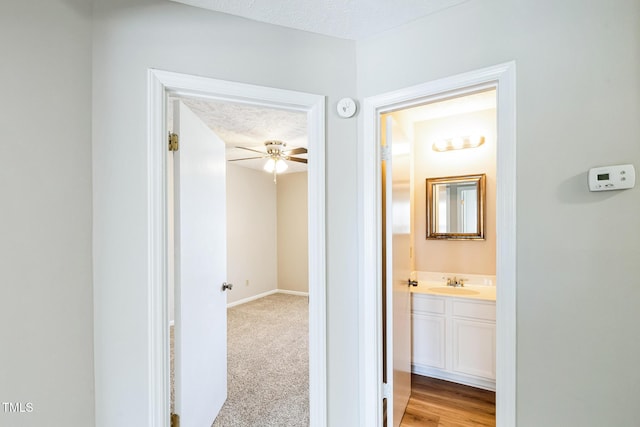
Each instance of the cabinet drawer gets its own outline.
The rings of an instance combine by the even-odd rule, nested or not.
[[[412,312],[421,312],[426,313],[439,314],[444,315],[445,311],[445,303],[444,299],[436,298],[420,295],[413,294],[413,303]]]
[[[495,310],[495,303],[483,303],[473,302],[453,301],[452,315],[456,317],[464,317],[483,320],[495,321],[496,317]]]

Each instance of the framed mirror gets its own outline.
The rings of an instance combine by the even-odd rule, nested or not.
[[[427,203],[426,216],[427,226],[426,239],[465,240],[484,240],[485,177],[485,173],[477,175],[469,175],[426,179],[426,197]]]

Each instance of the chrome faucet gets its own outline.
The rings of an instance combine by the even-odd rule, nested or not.
[[[453,278],[447,278],[447,281],[446,286],[459,287],[464,287],[464,281],[467,279],[461,279],[463,278],[458,279],[454,276]]]

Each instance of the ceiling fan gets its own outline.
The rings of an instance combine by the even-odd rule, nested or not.
[[[292,157],[292,155],[305,154],[307,153],[307,149],[303,147],[295,148],[285,151],[286,143],[276,140],[269,140],[264,142],[266,153],[251,148],[243,147],[235,147],[245,150],[261,154],[261,156],[236,159],[232,159],[228,161],[238,161],[254,159],[266,158],[267,160],[263,168],[266,171],[274,174],[274,182],[277,181],[277,174],[285,171],[288,167],[286,161],[292,161],[307,164],[307,159],[298,157]]]

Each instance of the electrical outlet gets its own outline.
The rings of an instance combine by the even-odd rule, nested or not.
[[[246,279],[246,284],[245,282],[246,286],[248,286],[250,285],[249,279]]]

